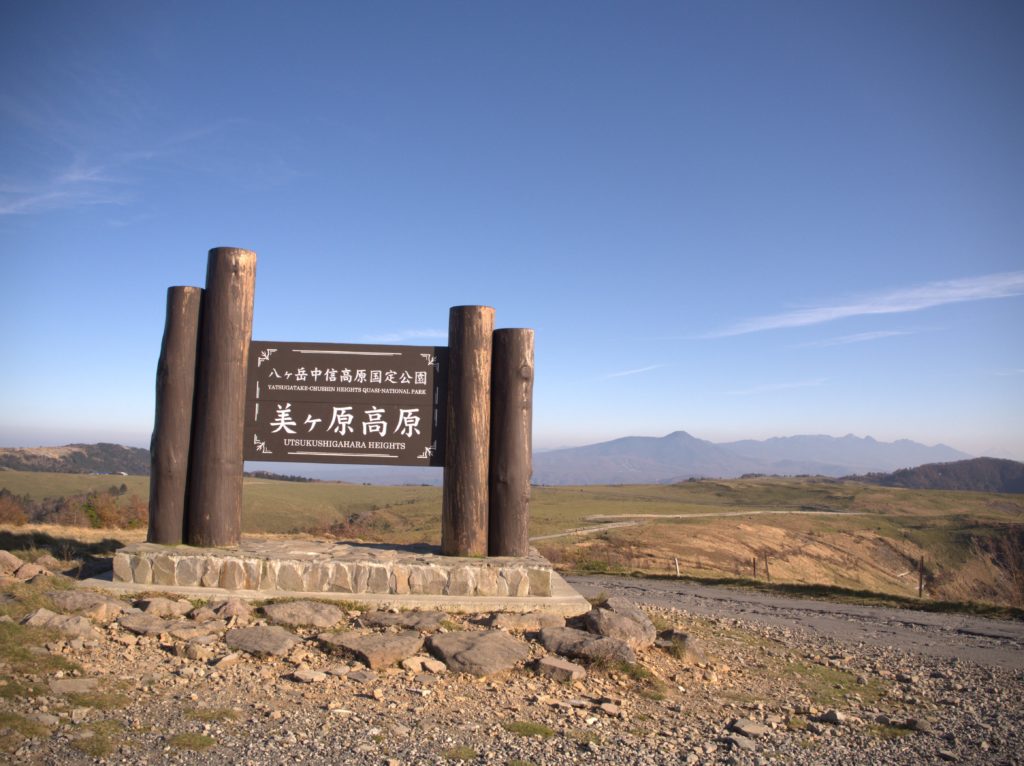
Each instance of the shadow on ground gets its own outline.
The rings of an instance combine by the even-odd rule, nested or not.
[[[125,542],[112,538],[108,538],[93,542],[85,542],[68,537],[59,537],[41,532],[24,532],[0,531],[0,549],[9,551],[17,555],[20,551],[35,554],[44,552],[63,562],[68,562],[68,568],[60,573],[67,576],[80,579],[92,577],[99,573],[110,569],[112,565],[111,558],[114,552],[124,546]],[[36,558],[36,554],[22,558]]]

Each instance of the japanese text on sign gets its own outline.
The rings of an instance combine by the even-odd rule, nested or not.
[[[246,460],[345,462],[400,465],[443,465],[445,347],[425,347],[274,343],[254,340],[251,346],[247,396]]]

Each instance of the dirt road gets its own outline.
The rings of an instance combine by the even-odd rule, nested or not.
[[[611,529],[636,526],[654,521],[732,517],[744,517],[764,515],[815,515],[838,516],[856,516],[864,515],[860,512],[821,511],[789,509],[785,510],[766,510],[746,509],[742,511],[735,511],[704,513],[664,514],[624,514],[587,516],[584,520],[592,522],[600,522],[596,526],[578,527],[556,533],[531,537],[530,542],[542,541],[571,536],[576,536],[606,531]]]
[[[970,660],[981,665],[1012,670],[1024,670],[1024,622],[996,620],[958,614],[941,614],[894,608],[850,605],[773,595],[679,581],[603,576],[568,576],[567,580],[587,598],[600,594],[621,595],[640,603],[680,609],[696,615],[735,618],[768,625],[798,629],[851,644],[863,643],[921,653],[932,657]]]

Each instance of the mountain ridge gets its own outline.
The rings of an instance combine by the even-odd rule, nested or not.
[[[836,478],[893,471],[934,463],[952,462],[973,457],[945,445],[928,446],[906,439],[883,443],[871,437],[806,435],[717,443],[695,437],[682,429],[661,437],[629,436],[582,446],[533,453],[533,483],[559,485],[672,483],[692,478],[735,478],[745,474],[822,475]],[[148,476],[150,461],[147,449],[103,443],[31,448],[0,448],[0,469],[78,473],[121,473]],[[440,484],[441,472],[435,469],[358,466],[308,466],[260,463],[259,468],[287,469],[288,473],[325,479],[390,484],[417,483]]]
[[[906,439],[882,443],[872,437],[812,435],[800,435],[759,440],[716,443],[694,437],[685,431],[675,431],[663,437],[625,437],[595,444],[535,453],[533,481],[537,484],[582,484],[671,483],[693,478],[733,478],[752,473],[792,475],[823,475],[837,478],[854,474],[891,471],[932,463],[968,459],[972,456],[942,444],[929,446]]]

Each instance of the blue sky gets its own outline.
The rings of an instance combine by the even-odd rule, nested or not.
[[[258,252],[254,338],[286,341],[443,343],[450,305],[494,305],[499,327],[530,326],[537,332],[535,443],[542,448],[682,430],[715,441],[809,433],[942,442],[969,452],[1024,458],[1024,7],[1017,2],[273,3],[39,2],[0,6],[0,445],[21,446],[107,440],[145,446],[152,428],[154,379],[168,285],[203,283],[207,249],[225,244]]]

